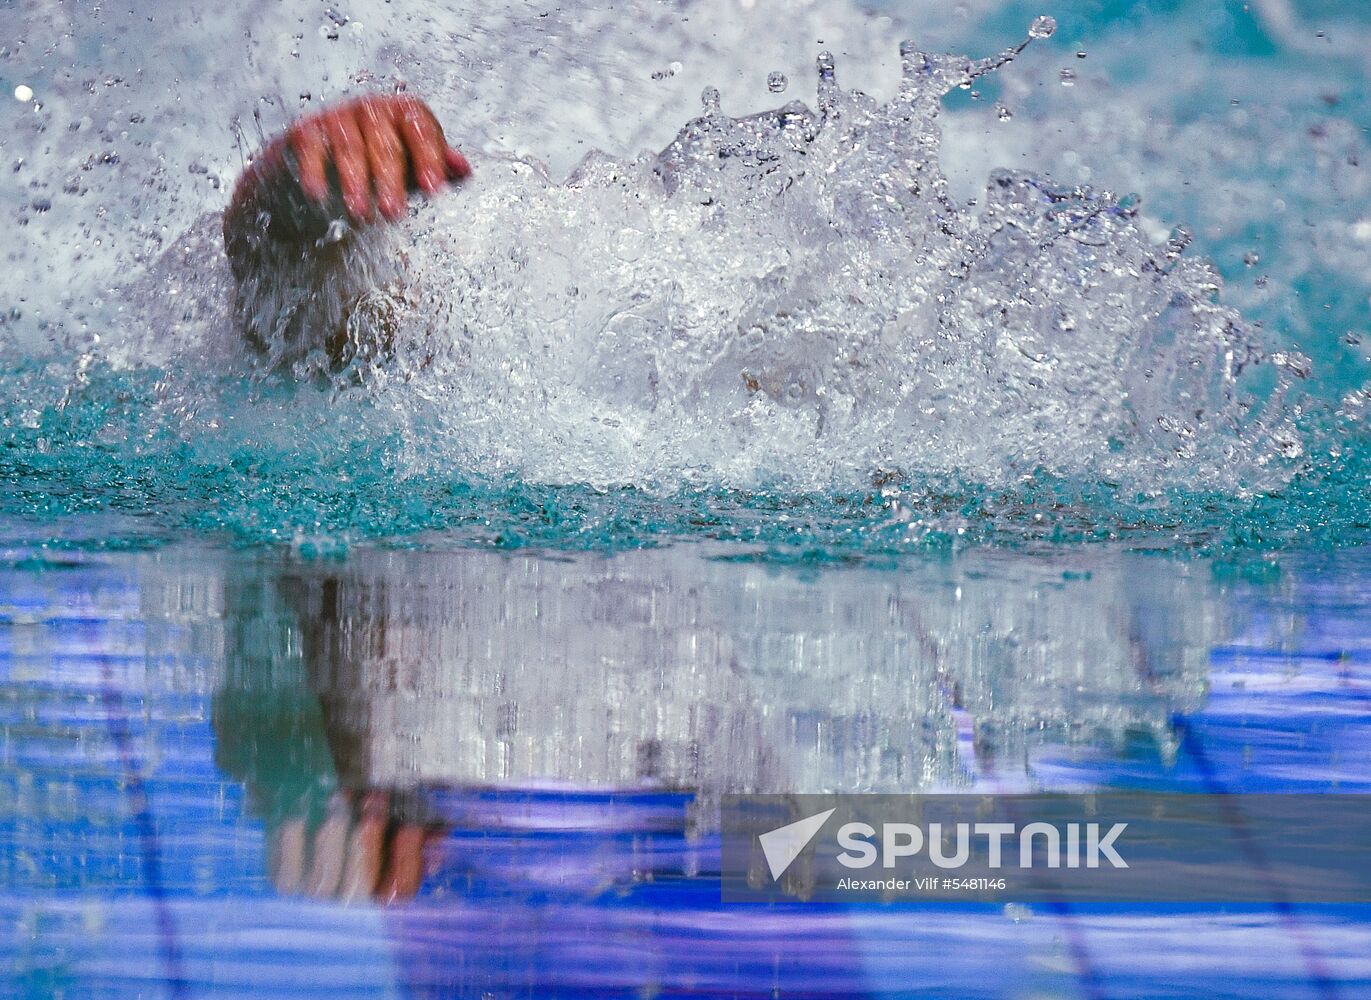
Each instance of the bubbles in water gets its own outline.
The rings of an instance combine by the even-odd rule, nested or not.
[[[1059,75],[1060,82],[1063,87],[1070,87],[1074,86],[1076,79],[1076,75],[1075,71],[1068,68],[1062,68]]]
[[[1050,37],[1055,33],[1057,26],[1056,19],[1048,15],[1043,15],[1034,19],[1029,29],[1029,35],[1036,39],[1045,39]]]
[[[1004,122],[1010,121],[1013,117],[1012,111],[1005,105],[997,103],[995,106],[996,115],[999,121]]]
[[[784,73],[778,71],[774,71],[768,74],[767,81],[768,90],[773,93],[781,93],[785,91],[788,84],[788,80]]]
[[[13,93],[15,99],[22,103],[26,103],[32,100],[34,96],[34,91],[28,85],[20,84],[15,87]]]
[[[1020,173],[996,173],[974,211],[950,195],[939,164],[941,96],[1011,60],[1023,46],[986,59],[927,54],[903,45],[901,89],[888,103],[840,87],[831,55],[819,56],[816,109],[795,101],[739,119],[723,114],[716,87],[701,92],[705,115],[688,122],[664,150],[627,159],[592,153],[563,184],[534,162],[492,154],[454,196],[421,204],[400,227],[339,234],[341,269],[324,277],[291,261],[246,286],[242,316],[280,369],[333,387],[334,415],[352,405],[401,476],[443,472],[595,486],[823,489],[869,483],[876,469],[900,482],[932,476],[1009,488],[1040,472],[1156,490],[1170,483],[1255,484],[1282,481],[1291,438],[1282,396],[1295,368],[1269,364],[1259,336],[1213,297],[1219,283],[1207,265],[1181,256],[1183,244],[1155,247],[1129,200]],[[145,294],[128,294],[127,326],[156,342],[186,345],[184,363],[169,366],[133,440],[234,442],[271,424],[289,449],[314,395],[243,415],[232,385],[206,395],[204,352],[219,361],[236,339],[224,326],[226,275],[214,216],[170,250]],[[331,360],[318,345],[345,340]]]

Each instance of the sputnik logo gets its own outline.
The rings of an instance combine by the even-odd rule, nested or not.
[[[774,882],[778,881],[787,869],[817,834],[836,809],[833,808],[760,835],[759,839]]]

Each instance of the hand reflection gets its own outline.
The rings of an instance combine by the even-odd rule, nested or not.
[[[1096,745],[1108,753],[1145,733],[1167,747],[1170,719],[1202,703],[1213,636],[1227,630],[1203,577],[1109,554],[1069,563],[1034,557],[966,556],[955,565],[921,564],[902,575],[871,572],[797,580],[666,550],[579,561],[480,552],[440,560],[430,554],[357,552],[345,563],[252,566],[225,591],[225,673],[213,701],[217,764],[246,789],[248,812],[268,830],[271,880],[280,891],[318,899],[398,901],[418,893],[435,832],[413,791],[560,785],[588,789],[669,788],[692,791],[692,815],[709,824],[719,796],[735,791],[800,792],[827,789],[903,794],[934,786],[1032,788],[1038,759]],[[439,795],[430,804],[451,818],[451,804]]]
[[[413,899],[434,857],[434,843],[442,838],[444,830],[435,824],[411,821],[400,816],[388,791],[370,790],[363,792],[339,791],[332,796],[323,820],[312,828],[306,816],[291,817],[278,824],[270,833],[269,875],[274,888],[283,895],[300,895],[343,902],[371,900],[387,904]]]

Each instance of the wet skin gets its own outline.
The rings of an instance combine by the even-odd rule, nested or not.
[[[441,124],[423,101],[403,93],[354,98],[301,119],[266,145],[240,177],[223,218],[224,247],[237,286],[237,308],[245,337],[258,348],[268,352],[270,343],[294,345],[294,358],[321,347],[336,369],[345,368],[354,348],[346,332],[350,311],[367,287],[351,279],[349,252],[367,241],[359,236],[374,224],[394,222],[405,216],[411,193],[434,197],[472,172],[467,159],[446,141]],[[375,344],[386,344],[387,330],[373,331]]]
[[[402,820],[393,814],[390,792],[378,789],[336,791],[321,823],[312,826],[305,815],[289,817],[269,832],[270,878],[275,889],[283,895],[298,895],[349,902],[371,900],[386,904],[404,902],[416,897],[429,865],[438,859],[434,848],[447,832],[439,825]]]
[[[268,143],[239,178],[224,218],[225,246],[236,278],[241,281],[254,270],[269,267],[273,253],[283,250],[308,256],[327,268],[328,253],[320,252],[320,238],[333,218],[345,218],[353,227],[402,219],[410,194],[437,195],[472,172],[467,159],[447,142],[437,118],[423,101],[408,95],[372,95],[352,99],[303,118]],[[393,811],[390,793],[383,789],[344,789],[336,793],[321,824],[313,826],[304,815],[287,817],[270,832],[271,880],[280,892],[346,900],[371,898],[385,903],[413,898],[422,881],[427,851],[442,835],[441,828],[399,818]]]
[[[404,215],[408,194],[418,191],[431,197],[472,172],[463,154],[447,144],[441,124],[424,102],[410,95],[369,95],[349,100],[301,119],[267,145],[239,179],[225,221],[226,239],[231,227],[245,221],[242,211],[255,199],[271,193],[269,189],[288,188],[288,194],[300,193],[322,213],[329,213],[337,197],[350,222],[363,225],[379,218],[393,222]]]

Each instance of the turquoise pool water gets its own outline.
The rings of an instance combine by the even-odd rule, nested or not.
[[[254,3],[223,10],[25,6],[0,11],[0,207],[11,220],[0,300],[0,991],[20,997],[190,996],[1361,996],[1371,991],[1366,908],[1322,906],[723,906],[719,901],[718,796],[732,792],[1151,789],[1208,792],[1366,792],[1371,435],[1371,193],[1365,12],[1315,0],[855,5],[847,2],[405,7],[361,0],[349,5]],[[476,165],[475,181],[400,229],[416,293],[396,298],[398,347],[334,373],[278,344],[287,370],[271,370],[234,335],[215,215],[257,134],[338,95],[400,82],[426,96]],[[994,73],[920,51],[990,56],[1018,43],[1045,12],[1058,26]]]
[[[997,72],[961,80],[957,63],[894,66],[899,39],[986,56],[1024,37],[1031,7],[987,2],[883,12],[816,3],[777,33],[754,5],[584,13],[552,20],[522,9],[431,13],[460,42],[451,60],[430,59],[424,18],[361,5],[319,25],[279,4],[228,12],[67,14],[41,4],[19,14],[4,84],[38,96],[7,102],[8,203],[18,224],[7,254],[3,514],[45,522],[91,511],[116,514],[103,544],[143,546],[187,535],[330,551],[372,541],[610,549],[696,538],[738,541],[816,559],[893,555],[965,544],[1116,540],[1138,547],[1210,552],[1366,543],[1366,329],[1371,263],[1361,14],[1338,5],[1095,3],[1057,12],[1058,30]],[[331,378],[279,343],[295,374],[269,373],[235,334],[215,215],[240,164],[250,111],[264,129],[343,90],[401,80],[426,96],[487,171],[400,228],[416,296],[390,301],[400,346]],[[510,155],[531,149],[558,180],[592,144],[609,150],[559,187]],[[812,60],[822,44],[839,70],[816,101]],[[741,119],[727,117],[794,98],[820,110]],[[192,40],[248,32],[241,60]],[[699,81],[720,84],[724,108],[698,116]],[[778,97],[748,59],[784,69],[790,84]]]

